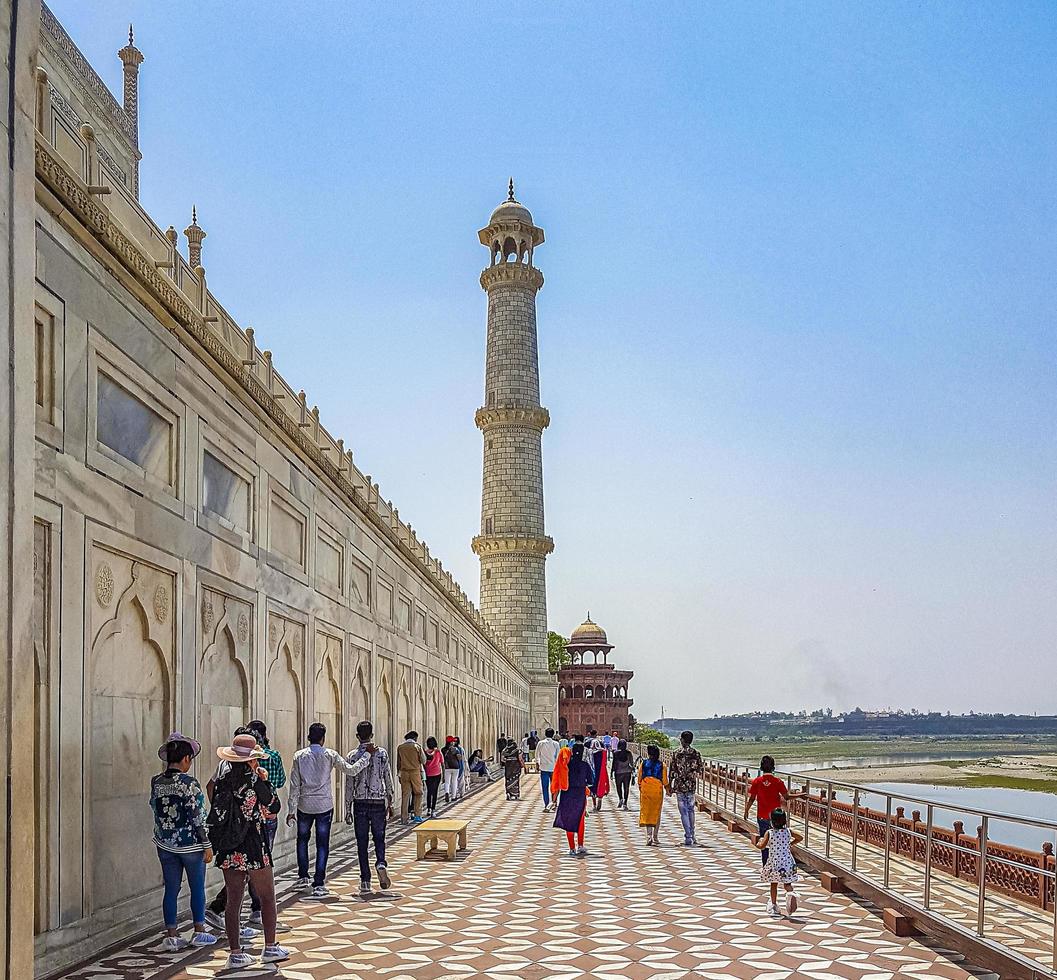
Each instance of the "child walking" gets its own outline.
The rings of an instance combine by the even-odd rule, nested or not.
[[[787,897],[786,906],[789,917],[797,911],[797,898],[794,888],[798,876],[796,863],[791,850],[792,845],[800,843],[803,839],[801,835],[789,829],[786,812],[779,808],[770,813],[770,827],[756,843],[757,849],[769,852],[760,877],[770,885],[770,900],[765,912],[774,917],[781,915],[777,906],[778,884],[783,884]]]
[[[658,836],[664,793],[668,791],[669,785],[666,768],[660,758],[659,748],[655,745],[648,745],[647,750],[648,758],[641,763],[639,772],[640,826],[645,826],[647,830],[647,846],[655,846],[659,843]]]

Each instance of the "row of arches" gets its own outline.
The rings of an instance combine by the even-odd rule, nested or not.
[[[98,548],[93,555],[95,594],[92,601],[87,717],[90,765],[83,772],[89,877],[84,891],[89,913],[111,908],[156,886],[140,873],[154,855],[149,835],[129,832],[142,823],[143,793],[158,765],[158,748],[178,721],[182,730],[203,743],[193,774],[204,784],[216,765],[216,747],[229,744],[232,731],[259,711],[268,726],[270,739],[288,767],[295,751],[303,745],[308,724],[316,719],[327,725],[327,744],[343,753],[353,749],[357,722],[372,719],[378,744],[386,746],[395,765],[395,749],[409,729],[442,741],[447,734],[459,734],[467,751],[479,747],[492,756],[499,731],[519,732],[527,722],[527,711],[379,655],[349,647],[346,638],[269,611],[259,643],[254,635],[257,618],[251,601],[203,588],[198,604],[200,653],[181,664],[194,678],[196,708],[178,716],[177,671],[182,659],[171,602],[177,582],[173,573]],[[38,881],[38,932],[49,927],[50,881]],[[276,847],[290,849],[294,833],[282,825]],[[39,700],[47,699],[47,670],[39,669]],[[340,801],[344,785],[335,775],[332,788]],[[348,832],[336,823],[335,834]]]
[[[563,685],[559,687],[559,700],[570,698],[576,700],[591,699],[627,699],[627,685],[600,685],[593,686],[574,685],[570,686]]]
[[[571,662],[572,666],[577,666],[595,664],[608,664],[608,651],[599,650],[589,651],[577,651],[575,650],[570,652]],[[587,660],[589,653],[592,658],[590,662]]]
[[[508,236],[501,243],[499,239],[492,240],[491,249],[491,265],[513,263],[531,265],[533,256],[533,245],[530,240],[521,239],[515,240],[512,236]]]

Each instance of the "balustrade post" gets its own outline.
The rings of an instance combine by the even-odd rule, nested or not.
[[[826,797],[827,810],[826,811],[826,825],[825,852],[827,859],[830,857],[831,847],[832,822],[833,786],[832,782],[827,782]]]
[[[803,790],[805,803],[804,804],[805,811],[804,814],[804,840],[803,842],[805,847],[809,846],[810,816],[810,806],[811,802],[810,795],[810,778],[805,779]]]
[[[961,862],[960,839],[964,832],[964,825],[962,821],[953,821],[954,842],[953,859],[953,875],[955,879],[960,879]]]
[[[852,814],[852,823],[851,862],[852,872],[856,871],[857,862],[858,822],[859,796],[861,792],[857,789],[853,791]]]
[[[988,817],[985,813],[982,817],[982,823],[978,832],[979,852],[977,873],[978,881],[977,931],[979,935],[984,936],[984,924],[986,881],[986,872],[988,829]]]
[[[926,910],[930,909],[932,853],[934,819],[933,804],[929,803],[927,807],[927,816],[924,883],[924,890],[923,903]]]
[[[724,791],[723,796],[723,809],[728,811],[729,779],[729,767],[725,763],[723,769],[724,773],[723,786]]]
[[[892,831],[892,797],[886,794],[886,813],[885,836],[885,843],[883,871],[883,883],[886,890],[889,886],[890,874],[890,862]]]

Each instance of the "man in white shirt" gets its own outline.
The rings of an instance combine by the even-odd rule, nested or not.
[[[554,739],[554,731],[552,727],[545,730],[545,737],[536,746],[536,760],[538,764],[545,812],[551,808],[550,783],[560,748],[559,742]]]
[[[311,884],[313,897],[322,898],[328,895],[325,882],[334,805],[331,777],[334,769],[339,769],[351,778],[367,768],[376,749],[372,744],[366,747],[367,753],[352,763],[348,762],[335,750],[323,747],[327,727],[316,721],[310,727],[308,733],[309,746],[294,754],[289,781],[290,792],[288,826],[297,820],[297,838],[298,888],[306,889]],[[314,824],[315,828],[316,856],[314,874],[311,883],[308,874],[308,846]]]

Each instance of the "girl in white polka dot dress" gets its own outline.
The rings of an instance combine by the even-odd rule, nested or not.
[[[797,898],[794,888],[797,878],[797,867],[791,848],[794,844],[798,844],[803,840],[802,836],[789,829],[787,815],[783,809],[774,809],[770,816],[771,827],[756,843],[757,849],[769,851],[768,858],[761,871],[762,879],[770,884],[770,900],[766,910],[768,914],[776,917],[780,914],[777,906],[778,884],[782,884],[787,894],[787,914],[791,916],[797,910]]]

